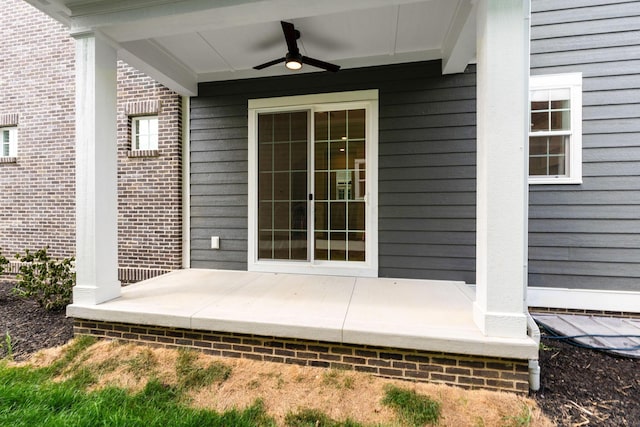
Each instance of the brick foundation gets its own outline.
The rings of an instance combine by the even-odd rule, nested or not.
[[[328,368],[352,370],[368,373],[378,376],[408,380],[441,383],[472,389],[485,389],[524,393],[528,392],[528,361],[524,360],[461,355],[325,342],[195,330],[75,319],[73,332],[77,335],[85,335],[129,341],[155,346],[171,348],[186,347],[196,349],[210,355]]]
[[[118,268],[118,280],[124,285],[135,283],[140,281],[149,279],[169,272],[173,270],[152,269],[138,268]]]
[[[132,268],[121,268],[118,269],[118,279],[122,285],[126,285],[149,279],[155,277],[168,273],[173,270],[165,269]],[[4,277],[8,281],[12,282],[17,280],[17,276],[21,263],[19,262],[11,261],[6,267],[4,273]],[[0,279],[4,278],[1,275]]]

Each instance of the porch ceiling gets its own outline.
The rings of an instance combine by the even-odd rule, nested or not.
[[[475,2],[471,0],[226,0],[213,2],[206,0],[25,0],[68,26],[73,34],[97,31],[112,41],[118,49],[119,57],[169,87],[185,95],[196,95],[198,82],[279,75],[290,72],[282,64],[259,71],[251,69],[256,65],[285,55],[286,49],[279,20],[292,21],[302,34],[299,44],[302,54],[334,63],[347,68],[436,59],[443,59],[443,73],[461,72],[475,58]],[[316,68],[305,66],[301,72],[317,72]]]

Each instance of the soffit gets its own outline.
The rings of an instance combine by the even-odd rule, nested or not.
[[[184,93],[192,92],[197,82],[268,76],[289,73],[282,64],[259,71],[251,69],[257,65],[285,55],[286,47],[279,20],[293,22],[302,35],[298,43],[302,54],[349,68],[444,58],[446,60],[454,49],[464,53],[462,60],[446,72],[461,72],[475,55],[475,14],[471,0],[312,0],[161,0],[26,0],[68,26],[73,34],[96,31],[111,41],[118,50],[120,57],[170,87]],[[314,67],[305,66],[301,72],[318,72]],[[474,37],[462,37],[471,27]]]

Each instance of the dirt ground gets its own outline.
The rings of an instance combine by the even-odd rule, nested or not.
[[[541,367],[541,390],[531,395],[549,418],[559,426],[640,426],[640,359],[621,358],[601,352],[579,348],[568,344],[543,338],[543,345],[540,353]],[[65,344],[72,336],[72,320],[66,318],[64,312],[51,313],[39,308],[34,302],[23,300],[10,295],[11,283],[0,282],[0,358],[6,356],[6,334],[10,335],[13,357],[17,360],[24,360],[38,350]]]

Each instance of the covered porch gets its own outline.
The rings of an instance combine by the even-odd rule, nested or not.
[[[427,379],[438,380],[429,369],[454,384],[462,374],[471,385],[521,390],[521,385],[499,383],[526,376],[528,359],[537,359],[536,335],[530,331],[526,303],[527,252],[527,179],[529,2],[524,0],[369,0],[309,2],[250,0],[239,2],[174,1],[131,1],[127,2],[60,0],[49,2],[26,0],[67,25],[76,41],[76,236],[77,284],[68,314],[78,319],[78,332],[119,337],[130,334],[132,339],[161,343],[160,336],[176,345],[188,335],[204,337],[203,331],[218,331],[232,341],[267,339],[285,346],[304,345],[306,350],[318,343],[349,344],[348,358],[374,351],[380,364],[392,369],[395,363],[415,363],[426,360]],[[378,206],[377,185],[365,197],[371,228],[366,231],[370,244],[368,278],[335,276],[259,273],[249,271],[183,270],[123,289],[118,281],[118,214],[116,136],[116,60],[124,60],[185,97],[185,107],[208,82],[238,80],[255,82],[250,99],[259,99],[265,91],[257,78],[289,74],[283,66],[258,71],[251,67],[283,53],[280,22],[285,19],[304,27],[303,53],[352,69],[425,61],[439,61],[442,75],[463,73],[471,63],[475,71],[474,103],[475,175],[475,228],[475,267],[474,291],[461,282],[380,278],[378,267]],[[247,111],[251,104],[243,104],[235,126],[241,136],[227,137],[223,131],[220,144],[242,144],[238,162],[243,164],[242,179],[242,214],[233,216],[225,227],[244,222],[255,176],[247,167]],[[183,175],[185,267],[190,267],[190,210],[189,135],[185,133]],[[233,250],[246,260],[256,250],[246,235],[256,231],[249,220]],[[304,96],[322,93],[322,85],[293,87],[280,83],[292,95]],[[409,129],[414,119],[383,118]],[[251,262],[235,262],[234,269],[250,270]],[[377,116],[370,128],[377,145]],[[426,186],[418,190],[439,193],[446,190]],[[391,75],[381,77],[386,81],[403,78]],[[377,181],[375,168],[367,182]],[[143,334],[133,330],[147,324]],[[301,72],[318,71],[306,66]],[[425,113],[417,106],[416,115]]]

